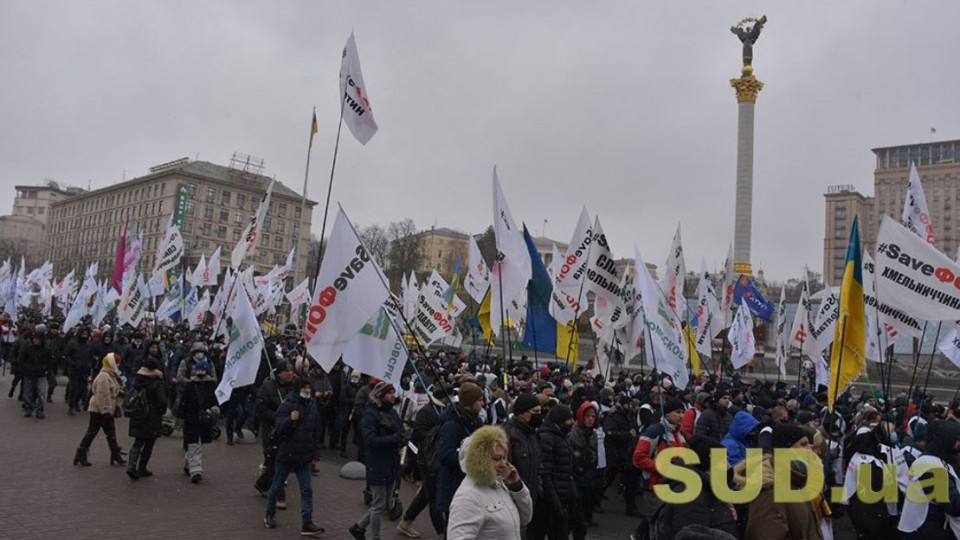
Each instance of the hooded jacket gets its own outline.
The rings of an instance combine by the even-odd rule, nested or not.
[[[532,500],[536,502],[542,492],[542,482],[539,474],[540,448],[535,428],[515,415],[502,426],[510,442],[509,449],[510,462],[516,467],[521,478],[529,489]]]
[[[365,448],[366,479],[368,485],[392,485],[400,470],[400,452],[405,444],[403,425],[398,414],[393,406],[382,401],[371,392],[366,403],[361,422],[361,426]]]
[[[573,453],[569,443],[558,425],[547,417],[537,431],[538,439],[541,451],[539,468],[543,486],[542,497],[547,502],[550,509],[555,511],[566,510],[576,497],[576,491],[573,475]]]
[[[462,441],[473,432],[482,426],[479,416],[471,410],[465,409],[453,404],[441,413],[438,420],[440,425],[436,443],[436,458],[440,464],[437,482],[436,498],[437,508],[442,512],[447,512],[452,498],[465,475],[459,467],[458,450]]]
[[[596,432],[593,427],[587,428],[584,423],[585,412],[590,409],[597,410],[592,402],[585,402],[578,408],[575,424],[567,436],[573,455],[573,469],[576,486],[581,489],[592,487],[599,481],[599,473],[597,468],[598,458],[598,444]]]
[[[113,415],[118,403],[120,389],[119,370],[113,352],[103,357],[101,369],[93,381],[91,389],[91,395],[88,408],[88,412],[104,415]]]
[[[280,441],[275,460],[279,463],[302,465],[318,458],[319,439],[319,412],[312,399],[302,399],[298,392],[290,392],[280,405],[275,414],[275,428]],[[295,421],[290,418],[292,411],[299,411],[299,418]]]
[[[727,451],[728,462],[731,467],[735,466],[745,459],[746,459],[747,437],[750,432],[759,425],[759,421],[748,413],[741,411],[736,414],[729,430],[721,442]]]
[[[457,490],[451,503],[446,540],[472,540],[476,539],[519,540],[521,536],[521,528],[530,522],[533,510],[533,504],[528,487],[521,482],[507,487],[497,476],[491,453],[497,444],[507,446],[507,436],[500,427],[487,426],[480,429],[464,442],[458,455],[461,468],[466,476]]]
[[[144,390],[147,400],[150,405],[148,413],[144,418],[129,418],[129,436],[142,439],[159,438],[162,434],[162,419],[167,409],[168,403],[163,372],[158,369],[149,369],[141,366],[133,378],[133,387],[135,391]]]

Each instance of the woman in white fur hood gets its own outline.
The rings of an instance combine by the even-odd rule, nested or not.
[[[522,528],[528,524],[532,515],[532,502],[529,490],[520,479],[516,468],[507,461],[508,451],[508,442],[506,434],[500,427],[486,426],[479,429],[462,442],[459,454],[461,468],[466,476],[455,493],[450,507],[446,540],[475,539],[520,540]]]

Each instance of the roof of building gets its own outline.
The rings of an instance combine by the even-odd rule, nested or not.
[[[960,139],[956,140],[934,141],[912,143],[879,147],[870,150],[875,153],[882,150],[902,148],[928,146],[955,144],[960,143]]]
[[[444,236],[459,239],[467,239],[469,235],[460,231],[445,227],[437,227],[430,229],[426,229],[415,234],[420,235],[428,235],[430,234]]]
[[[43,227],[44,225],[41,221],[25,215],[0,215],[0,221],[5,221],[18,222],[25,225],[34,225],[38,227]]]

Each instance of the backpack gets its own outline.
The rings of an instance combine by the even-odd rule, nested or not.
[[[418,450],[417,457],[417,461],[425,477],[434,479],[438,476],[439,470],[439,464],[436,458],[437,445],[441,424],[440,423],[430,428],[426,434]]]
[[[146,388],[136,388],[125,394],[122,406],[122,409],[126,417],[137,420],[141,420],[147,417],[150,411],[150,404],[146,394]]]

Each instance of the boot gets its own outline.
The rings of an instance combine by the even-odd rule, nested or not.
[[[123,457],[123,453],[121,447],[117,446],[113,446],[111,449],[110,464],[113,465],[126,465],[127,463]]]
[[[77,448],[73,463],[74,465],[87,467],[91,466],[87,459],[88,449],[82,448]]]
[[[139,479],[140,477],[138,470],[138,466],[141,450],[135,447],[132,447],[129,453],[129,459],[127,465],[126,473],[130,479],[135,481]]]

